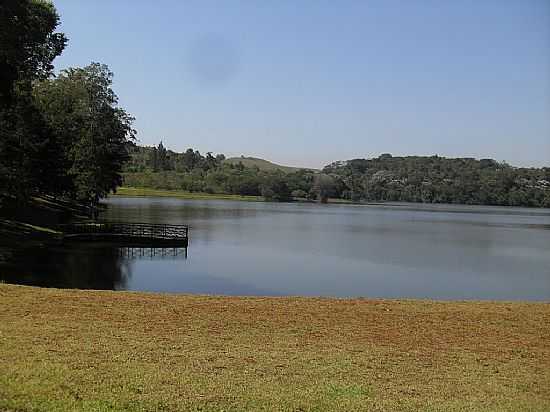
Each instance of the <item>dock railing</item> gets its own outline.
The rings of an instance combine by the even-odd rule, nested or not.
[[[149,239],[154,240],[186,240],[188,236],[189,227],[185,225],[155,224],[145,223],[103,222],[96,223],[72,223],[59,226],[59,230],[68,235],[81,235],[88,234],[92,235],[96,234],[111,235],[117,235],[121,237]]]

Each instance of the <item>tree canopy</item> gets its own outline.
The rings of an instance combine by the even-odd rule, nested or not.
[[[115,191],[122,181],[121,173],[123,164],[128,158],[126,146],[129,140],[134,138],[135,132],[132,128],[133,118],[118,106],[118,98],[111,88],[113,74],[105,64],[93,63],[85,68],[73,68],[63,71],[58,77],[40,82],[35,88],[34,93],[39,106],[48,124],[56,136],[62,156],[64,168],[63,173],[70,178],[59,182],[64,185],[61,190],[79,200],[94,204],[111,191]]]
[[[52,61],[61,54],[66,44],[67,40],[64,34],[55,31],[59,23],[59,18],[54,7],[50,2],[42,0],[3,0],[0,5],[0,103],[7,104],[15,92],[14,86],[17,82],[21,82],[20,86],[27,88],[32,80],[48,78],[53,68]]]
[[[67,40],[64,35],[55,31],[59,23],[59,18],[52,4],[46,1],[32,0],[5,0],[0,3],[0,203],[7,195],[22,201],[35,192],[45,189],[49,184],[50,172],[56,168],[50,162],[51,156],[55,151],[52,144],[52,135],[34,102],[31,94],[34,82],[47,77],[51,74],[53,59],[62,52]]]
[[[167,160],[162,169],[155,169],[151,161],[159,147],[132,146],[131,158],[125,167],[125,184],[132,186],[249,195],[262,195],[271,200],[307,199],[325,202],[330,198],[369,202],[390,201],[436,203],[453,203],[542,207],[550,207],[550,168],[518,168],[490,159],[458,158],[454,159],[437,156],[417,156],[399,157],[386,153],[371,159],[355,159],[331,163],[319,172],[304,169],[285,173],[276,170],[267,171],[237,163],[223,163],[223,155],[211,156],[212,161],[195,150],[189,149],[181,154],[164,148]]]
[[[323,171],[341,181],[344,189],[341,195],[347,199],[371,201],[399,201],[433,203],[452,203],[544,207],[550,207],[550,168],[515,168],[503,162],[498,162],[492,159],[448,158],[437,156],[418,156],[396,157],[386,154],[377,158],[367,159],[356,159],[334,163],[325,167]]]
[[[51,2],[42,0],[3,0],[0,5],[0,205],[4,200],[26,202],[32,196],[47,194],[66,197],[93,204],[121,184],[122,164],[128,159],[127,144],[136,134],[131,125],[134,119],[118,106],[118,99],[111,87],[113,75],[106,66],[95,62],[84,68],[70,68],[53,77],[53,60],[62,53],[67,41],[65,35],[56,31],[60,18]]]

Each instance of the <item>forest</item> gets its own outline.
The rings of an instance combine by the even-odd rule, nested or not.
[[[341,181],[346,190],[340,194],[346,199],[372,201],[398,201],[432,203],[451,203],[485,205],[543,207],[550,207],[550,168],[517,168],[492,159],[448,158],[437,156],[420,156],[394,157],[389,154],[383,154],[376,158],[368,159],[355,159],[343,162],[336,162],[323,168],[323,172]]]
[[[226,163],[224,154],[213,155],[210,151],[204,155],[191,148],[182,153],[167,150],[162,143],[155,147],[138,146],[132,143],[129,147],[130,159],[124,166],[124,184],[128,186],[213,193],[248,195],[261,195],[271,200],[287,201],[292,199],[326,201],[330,198],[361,202],[376,202],[385,201],[543,207],[550,207],[550,168],[518,168],[492,159],[448,158],[437,156],[417,156],[397,157],[387,153],[371,159],[357,159],[335,162],[318,171],[306,169],[287,172],[279,170],[262,170],[257,167],[247,167],[241,163]]]
[[[288,173],[278,170],[262,170],[257,167],[246,167],[240,162],[236,164],[225,162],[226,157],[222,154],[213,155],[210,151],[204,155],[197,150],[189,149],[183,153],[179,153],[166,149],[161,142],[157,147],[147,147],[129,144],[130,160],[124,165],[124,184],[128,186],[222,194],[230,194],[264,196],[267,200],[284,201],[289,201],[295,198],[315,197],[312,191],[315,184],[316,175],[306,170],[300,170],[294,173]]]
[[[105,64],[93,63],[85,67],[68,68],[54,75],[52,62],[66,47],[68,40],[64,34],[56,31],[60,23],[58,14],[50,2],[34,0],[3,0],[0,4],[0,205],[26,205],[33,197],[44,196],[68,199],[92,207],[122,183],[122,166],[129,158],[127,148],[135,133],[132,127],[133,119],[118,103],[118,99],[112,88],[113,74]]]

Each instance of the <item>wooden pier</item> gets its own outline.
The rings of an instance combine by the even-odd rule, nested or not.
[[[189,228],[185,225],[154,224],[144,223],[100,222],[99,222],[97,223],[77,223],[61,225],[57,228],[63,233],[63,240],[90,240],[115,242],[128,245],[167,247],[188,247],[188,242]]]

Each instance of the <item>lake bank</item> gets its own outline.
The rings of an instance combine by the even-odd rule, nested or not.
[[[263,196],[253,196],[229,194],[223,194],[181,191],[177,190],[156,189],[136,187],[128,187],[124,186],[118,188],[116,194],[112,194],[109,196],[122,196],[127,197],[131,196],[140,197],[164,197],[185,199],[194,200],[224,200],[247,201],[261,202],[266,201]],[[364,204],[343,199],[334,199],[330,198],[327,203],[344,204]],[[301,199],[297,199],[293,202],[308,203],[319,203],[313,200]],[[380,203],[371,203],[374,204],[382,204]],[[291,203],[289,202],[281,202],[284,203]]]
[[[259,196],[244,196],[229,194],[217,194],[194,192],[179,191],[173,190],[156,189],[133,187],[127,187],[123,186],[118,188],[116,194],[112,194],[109,196],[120,196],[151,197],[168,197],[195,200],[224,200],[247,201],[264,201],[263,197]]]
[[[281,410],[456,410],[542,411],[550,408],[550,303],[466,302],[308,298],[251,298],[43,289],[2,284],[0,288],[0,409],[29,410]]]
[[[3,204],[0,210],[0,246],[16,246],[38,244],[58,244],[62,237],[62,233],[58,230],[58,225],[70,221],[89,222],[88,212],[89,210],[86,206],[74,201],[53,198],[49,196],[32,197],[27,203],[22,205],[14,202]]]

